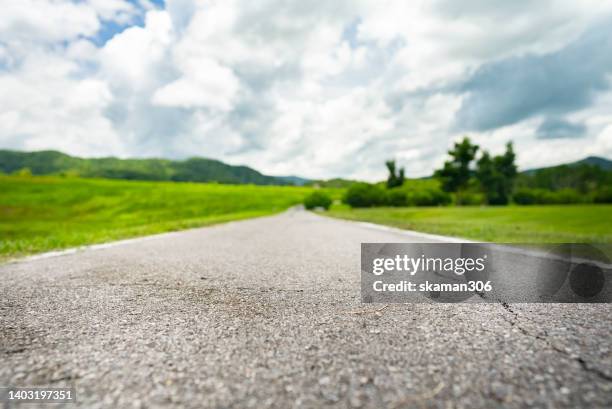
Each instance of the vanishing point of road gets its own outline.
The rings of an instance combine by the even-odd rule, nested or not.
[[[296,209],[278,215],[151,237],[54,256],[31,259],[0,265],[0,386],[73,386],[78,400],[67,408],[283,408],[542,407],[547,408],[612,407],[612,306],[608,304],[379,304],[360,304],[360,242],[424,242],[433,240],[420,235],[373,228],[357,223],[326,218]]]

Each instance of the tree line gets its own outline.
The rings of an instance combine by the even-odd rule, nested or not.
[[[453,204],[458,205],[506,205],[512,203],[522,205],[541,204],[596,203],[612,203],[612,171],[591,164],[563,165],[519,174],[516,163],[516,155],[512,142],[507,142],[504,153],[493,155],[472,142],[469,137],[465,137],[448,150],[448,158],[440,169],[436,170],[431,178],[417,179],[407,179],[404,168],[399,168],[394,160],[390,160],[385,163],[388,173],[387,181],[379,183],[354,183],[348,188],[343,201],[352,207],[393,206],[436,206]]]

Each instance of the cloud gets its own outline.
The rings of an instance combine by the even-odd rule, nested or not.
[[[179,158],[196,155],[212,157],[236,164],[247,164],[270,174],[296,174],[314,178],[339,176],[375,180],[385,176],[384,160],[395,157],[411,176],[426,176],[441,163],[450,144],[467,130],[480,145],[492,151],[501,150],[508,139],[515,140],[521,165],[535,167],[546,159],[531,152],[554,145],[557,150],[550,160],[576,160],[582,155],[610,152],[604,136],[609,135],[611,93],[607,82],[611,60],[609,18],[612,14],[612,3],[603,0],[520,2],[466,0],[459,6],[452,0],[424,1],[299,1],[169,0],[165,2],[110,0],[57,1],[25,0],[4,7],[0,23],[0,147],[27,149],[59,149],[78,155],[157,156]],[[582,138],[555,138],[571,134]]]
[[[233,100],[239,88],[239,81],[231,69],[222,66],[214,60],[203,59],[198,62],[197,72],[191,72],[180,78],[156,90],[152,98],[153,103],[162,106],[190,108],[197,107],[204,107],[226,111],[233,108]]]
[[[457,92],[466,94],[463,104],[457,113],[457,124],[462,129],[482,131],[509,125],[540,114],[563,114],[581,109],[590,105],[597,93],[610,89],[609,75],[612,71],[612,37],[610,37],[610,19],[589,30],[576,41],[557,51],[541,55],[532,54],[509,58],[485,64],[477,69],[473,74],[458,87]]]
[[[2,8],[2,18],[0,18],[0,37],[3,42],[7,43],[16,51],[17,46],[49,44],[50,45],[58,42],[74,40],[84,36],[93,36],[102,26],[103,22],[110,22],[129,23],[137,13],[137,6],[126,0],[93,0],[78,2],[63,0],[50,2],[46,0],[21,0],[5,2]]]
[[[551,118],[549,118],[543,121],[536,131],[537,138],[542,139],[576,138],[584,137],[586,132],[586,125],[579,123],[572,123],[566,120]]]
[[[24,0],[22,1],[14,1],[3,4],[3,12],[0,21],[0,37],[5,42],[12,44],[43,43],[52,43],[76,38],[81,35],[93,35],[101,26],[95,9],[83,3],[75,3],[67,1],[52,3],[42,0]]]
[[[52,147],[77,154],[88,155],[96,151],[120,154],[122,144],[118,135],[113,128],[113,124],[103,113],[101,108],[111,103],[113,96],[107,84],[99,79],[87,78],[76,80],[70,78],[78,69],[78,65],[64,59],[40,54],[30,57],[17,74],[11,75],[0,75],[0,87],[3,91],[0,95],[0,115],[3,125],[0,138],[12,141],[11,147],[30,150],[36,150]]]

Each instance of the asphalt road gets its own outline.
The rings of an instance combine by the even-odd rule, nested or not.
[[[0,265],[0,386],[74,386],[78,402],[65,407],[108,408],[164,408],[168,407],[219,408],[361,407],[365,408],[460,407],[612,407],[612,307],[608,304],[418,304],[366,305],[360,303],[360,242],[425,242],[424,237],[374,229],[359,224],[325,218],[300,211],[290,211],[279,215],[193,230],[63,255]]]

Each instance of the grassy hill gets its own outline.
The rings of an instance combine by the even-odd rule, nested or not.
[[[112,157],[87,159],[72,156],[56,151],[25,152],[6,150],[0,150],[0,172],[9,174],[20,171],[30,172],[34,175],[68,175],[92,178],[102,178],[136,180],[167,181],[215,182],[229,184],[284,185],[294,184],[291,179],[287,179],[264,175],[254,169],[244,166],[232,166],[217,160],[202,158],[192,158],[181,161],[162,159],[120,159]]]

